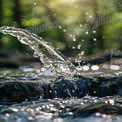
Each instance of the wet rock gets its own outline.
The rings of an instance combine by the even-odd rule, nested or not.
[[[50,99],[54,98],[53,89],[52,90],[51,85],[44,84],[42,87],[44,92],[43,96],[45,96],[42,98],[46,99]]]
[[[76,84],[72,81],[67,80],[63,79],[59,82],[56,83],[56,85],[55,83],[53,87],[54,95],[56,98],[65,98],[63,99],[73,97],[77,97],[77,88]]]
[[[0,103],[7,102],[21,102],[27,100],[25,101],[30,100],[36,100],[40,98],[40,97],[44,97],[44,90],[42,88],[41,84],[37,83],[23,82],[13,82],[9,81],[11,82],[7,81],[9,82],[1,82],[0,85]]]
[[[100,85],[99,92],[98,96],[102,97],[105,96],[110,96],[111,94],[110,86],[107,84],[103,84],[103,83]]]
[[[107,96],[119,95],[122,96],[122,78],[88,78],[80,77],[79,79],[75,80],[69,80],[62,77],[60,77],[54,81],[46,82],[36,82],[35,80],[27,81],[23,81],[21,82],[13,79],[12,81],[8,81],[0,82],[0,104],[11,102],[20,102],[32,100],[36,100],[41,99],[39,98],[46,99],[61,98],[65,99],[73,97],[81,98],[87,95],[92,96],[102,97]]]
[[[102,97],[107,96],[119,95],[120,83],[117,81],[121,79],[119,78],[114,78],[116,77],[110,78],[106,77],[108,78],[101,78],[103,79],[98,78],[98,80],[100,83],[98,94],[98,96]]]
[[[80,98],[87,95],[88,93],[89,95],[89,90],[88,89],[91,83],[89,79],[87,80],[79,80],[76,82],[77,88],[77,96]]]

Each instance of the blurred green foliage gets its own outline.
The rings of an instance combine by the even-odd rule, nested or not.
[[[119,0],[27,0],[0,0],[0,26],[11,26],[23,28],[42,37],[46,41],[50,42],[64,54],[68,56],[88,55],[96,53],[104,50],[113,48],[122,49],[122,38],[121,34],[122,30],[122,2]],[[10,36],[3,36],[1,33],[0,38],[0,49],[5,49],[5,48],[23,51],[31,50],[29,48],[22,44],[14,38]]]

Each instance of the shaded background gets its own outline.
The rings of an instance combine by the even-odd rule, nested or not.
[[[65,55],[68,57],[77,57],[82,58],[83,55],[90,55],[105,51],[106,50],[116,49],[121,50],[122,48],[122,38],[121,34],[122,30],[122,2],[119,0],[9,0],[0,0],[0,26],[10,26],[19,27],[25,29],[42,37],[46,41],[50,42]],[[13,37],[0,34],[0,50],[10,50],[23,52],[27,52],[31,53],[30,48],[20,43],[17,39]]]

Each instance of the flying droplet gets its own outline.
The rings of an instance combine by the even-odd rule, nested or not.
[[[59,26],[60,29],[63,27]]]
[[[34,5],[37,5],[36,1],[35,3],[34,1]]]
[[[87,30],[85,34],[89,34],[89,32]]]
[[[73,41],[76,41],[76,38],[73,38]]]
[[[74,34],[73,37],[73,41],[76,41],[76,38]]]
[[[81,48],[81,44],[78,44],[77,49],[80,49]]]
[[[98,39],[95,38],[92,40],[96,41]]]
[[[90,13],[85,13],[85,15],[88,15]]]
[[[80,24],[80,27],[82,27],[82,24]]]
[[[76,8],[78,8],[77,4],[75,7]]]
[[[81,56],[85,54],[84,53],[86,52],[82,51],[78,54]]]
[[[94,33],[96,33],[95,29],[93,32]]]
[[[75,49],[75,46],[73,46],[72,49]]]
[[[74,35],[69,35],[71,37]]]
[[[82,39],[82,43],[84,40],[85,39]]]

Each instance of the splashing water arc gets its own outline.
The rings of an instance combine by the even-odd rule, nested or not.
[[[57,73],[61,75],[68,74],[67,77],[70,73],[70,78],[72,73],[71,73],[74,69],[73,65],[72,64],[69,60],[67,60],[65,56],[64,56],[49,43],[46,42],[40,37],[35,34],[28,32],[27,30],[13,27],[3,26],[4,27],[0,27],[0,32],[4,34],[8,34],[18,38],[19,41],[24,44],[29,46],[30,48],[34,50],[34,57],[40,57],[40,60],[45,68],[51,68],[55,71],[56,75]]]

